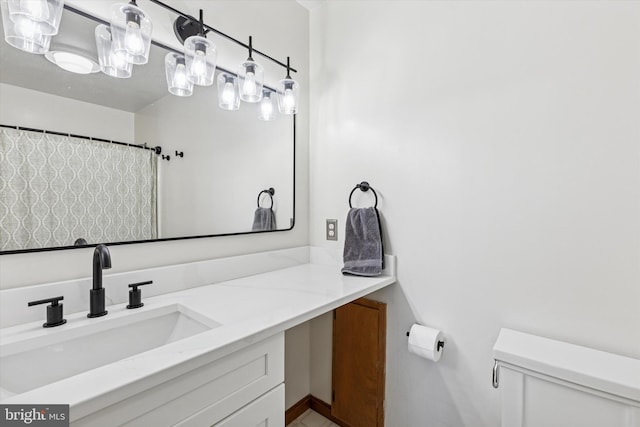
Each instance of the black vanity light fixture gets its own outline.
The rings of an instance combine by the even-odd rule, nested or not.
[[[180,17],[174,22],[174,32],[184,46],[184,55],[171,52],[165,56],[165,69],[169,93],[179,96],[190,96],[193,92],[193,85],[208,86],[213,85],[217,53],[215,45],[206,38],[203,19],[203,10],[200,8],[200,18],[197,24]],[[197,33],[193,32],[197,27]]]
[[[189,78],[185,56],[181,54],[173,52],[169,52],[165,57],[165,71],[168,89],[171,94],[178,96],[191,96],[193,92],[193,83]]]
[[[193,77],[195,73],[191,71],[189,56],[187,41],[190,37],[200,36],[199,42],[207,41],[205,36],[210,32],[246,48],[249,52],[248,60],[241,64],[237,75],[219,67],[220,72],[217,79],[218,101],[220,108],[228,110],[239,110],[241,98],[244,102],[256,103],[261,102],[260,108],[259,119],[266,121],[275,120],[275,110],[271,95],[275,92],[278,102],[278,109],[282,114],[292,115],[297,113],[299,86],[297,82],[291,78],[290,74],[297,71],[290,66],[290,57],[285,64],[264,53],[253,48],[253,39],[250,35],[248,45],[204,23],[201,9],[199,21],[159,0],[148,0],[179,15],[174,24],[174,31],[179,41],[184,43],[188,75],[194,83],[198,84]],[[258,55],[287,69],[286,79],[280,81],[278,89],[272,89],[264,86],[264,68],[253,59],[254,54]],[[215,47],[212,43],[206,50],[201,49],[201,53],[208,53],[211,48],[215,51]],[[210,63],[215,64],[215,58],[211,59]],[[193,48],[197,53],[197,48],[194,44]]]
[[[263,93],[264,70],[262,66],[254,61],[252,57],[252,36],[249,36],[249,55],[247,60],[240,64],[238,74],[240,94],[240,100],[251,103],[256,103],[261,101]]]
[[[134,64],[128,61],[126,53],[122,51],[117,52],[113,47],[113,42],[112,33],[110,27],[103,24],[96,26],[95,33],[96,45],[100,69],[103,73],[115,78],[127,78],[131,77]]]
[[[145,64],[148,62],[151,42],[152,25],[151,21],[144,11],[137,6],[136,0],[132,0],[128,3],[118,3],[113,5],[111,9],[110,29],[112,36],[112,48],[115,53],[121,53],[126,55],[127,61],[133,64]]]
[[[174,25],[174,32],[184,47],[184,53],[174,50],[165,56],[165,67],[168,89],[173,95],[188,96],[193,93],[193,85],[208,86],[213,84],[216,67],[220,71],[217,81],[219,107],[229,110],[237,110],[240,106],[240,100],[251,103],[261,102],[259,118],[267,122],[276,118],[272,94],[276,95],[279,113],[288,115],[297,114],[299,85],[289,74],[297,71],[292,68],[288,56],[286,65],[253,47],[253,40],[250,35],[248,45],[204,23],[202,9],[198,20],[158,0],[147,0],[178,15]],[[136,0],[112,5],[109,25],[99,24],[94,31],[100,71],[110,76],[120,78],[131,77],[134,64],[147,64],[149,56],[153,25],[148,15],[138,6]],[[49,52],[52,37],[58,33],[65,0],[0,0],[5,38],[7,44],[30,53],[43,54]],[[237,74],[216,66],[217,51],[215,45],[205,37],[211,32],[249,50],[248,59],[241,64]],[[72,62],[72,52],[52,52],[49,59],[69,71],[80,73],[96,72],[97,68],[80,55],[79,62]],[[252,59],[255,54],[287,69],[286,77],[273,89],[264,85],[264,67]],[[83,14],[68,5],[67,8]]]
[[[182,38],[185,34],[183,27],[177,25],[178,19],[174,25],[174,29],[179,39],[184,41],[184,49],[186,61],[187,76],[189,81],[200,86],[209,86],[213,84],[216,65],[217,53],[216,46],[206,38],[206,33],[204,27],[203,14],[203,10],[200,9],[199,21],[197,24],[198,30],[197,34],[191,35],[184,40]]]
[[[287,74],[284,79],[280,81],[277,91],[278,107],[281,114],[292,115],[297,113],[299,90],[299,86],[297,82],[290,77],[290,58],[287,56]]]
[[[275,120],[276,116],[276,111],[273,104],[272,97],[271,99],[272,92],[268,90],[263,90],[263,96],[260,105],[260,110],[258,118],[263,121],[270,121]]]
[[[218,97],[218,103],[219,107],[225,110],[238,110],[240,106],[240,100],[238,82],[237,76],[226,72],[221,72],[218,77],[217,81]]]

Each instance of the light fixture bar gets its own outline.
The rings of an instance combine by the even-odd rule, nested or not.
[[[249,49],[249,45],[246,44],[237,39],[222,32],[206,24],[202,23],[202,25],[206,30],[210,31],[235,43],[245,48],[245,49]],[[150,2],[158,5],[177,14],[190,21],[199,22],[199,20],[174,8],[159,0],[149,0]],[[252,53],[253,52],[279,65],[284,68],[288,68],[291,72],[297,72],[297,70],[288,66],[288,65],[256,49],[252,49]]]
[[[68,10],[79,15],[91,20],[95,21],[96,23],[103,24],[109,26],[109,22],[87,13],[68,5],[69,4],[64,4],[64,9]],[[164,44],[152,39],[151,44],[172,52],[179,54],[182,54],[183,52]],[[235,71],[232,71],[223,67],[216,65],[216,69],[225,73],[234,75],[235,76],[237,75]],[[277,63],[287,69],[287,65],[269,57],[267,57],[271,60]],[[276,89],[265,84],[264,87],[272,91],[272,92],[276,92]],[[249,46],[242,43],[239,43],[247,48]],[[298,72],[294,69],[289,67],[291,71]],[[257,52],[254,48],[252,52]],[[169,7],[170,11],[174,9]],[[187,15],[180,15],[183,16],[189,16]],[[266,57],[266,55],[260,54]],[[205,24],[205,28],[207,27]]]
[[[99,24],[102,24],[108,26],[110,25],[110,22],[85,12],[74,7],[66,4],[65,3],[64,8],[65,9],[91,20]],[[182,52],[178,50],[164,44],[156,41],[153,38],[150,43],[154,45],[175,53],[181,54]]]

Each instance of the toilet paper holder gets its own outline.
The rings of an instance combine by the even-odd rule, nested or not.
[[[444,347],[444,341],[438,341],[437,345],[436,350],[439,351]],[[411,332],[407,331],[406,334],[407,337],[409,337]]]

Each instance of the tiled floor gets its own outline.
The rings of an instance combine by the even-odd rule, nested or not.
[[[286,427],[338,427],[338,425],[325,418],[319,414],[309,409],[299,417]]]

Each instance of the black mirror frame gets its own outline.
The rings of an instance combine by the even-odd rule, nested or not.
[[[188,236],[140,240],[133,241],[111,242],[102,243],[107,246],[114,246],[132,244],[172,241],[181,240],[187,240],[207,238],[247,235],[266,233],[271,233],[291,231],[295,227],[296,207],[296,116],[294,113],[292,122],[293,128],[293,151],[292,155],[293,169],[292,179],[293,183],[292,187],[293,191],[292,210],[292,215],[290,227],[281,229],[258,231],[250,231]],[[101,243],[95,244],[81,244],[66,246],[26,249],[20,249],[4,251],[0,250],[0,255],[42,252],[85,248],[94,247]],[[67,5],[63,7],[70,11],[100,23],[108,25],[108,23],[96,17]],[[152,44],[172,52],[181,53],[174,49],[152,39]],[[235,75],[236,73],[227,70],[217,66],[218,70]]]

